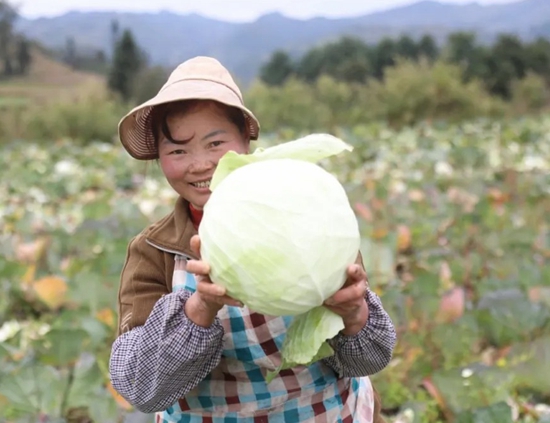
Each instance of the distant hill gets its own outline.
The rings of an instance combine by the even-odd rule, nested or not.
[[[418,36],[428,32],[441,41],[451,32],[458,30],[475,30],[483,41],[491,41],[498,32],[513,32],[525,38],[550,34],[550,0],[525,0],[512,3],[485,6],[474,3],[463,5],[448,4],[435,1],[422,1],[406,6],[358,17],[338,19],[316,18],[305,20],[292,19],[277,13],[265,15],[253,22],[245,23],[231,23],[208,18],[197,14],[181,15],[168,12],[153,13],[71,12],[54,18],[22,19],[18,22],[18,29],[28,36],[54,49],[64,46],[68,37],[73,37],[78,47],[98,49],[110,53],[110,26],[112,20],[117,19],[121,28],[130,28],[141,46],[148,54],[153,63],[172,66],[194,55],[208,55],[218,58],[243,82],[250,81],[257,73],[260,65],[277,49],[284,49],[295,55],[299,54],[315,45],[346,35],[357,36],[368,42],[376,42],[385,36],[396,36],[402,33]]]
[[[23,105],[29,104],[40,105],[48,104],[53,100],[57,101],[61,99],[77,99],[90,93],[99,94],[106,91],[105,79],[97,75],[72,69],[68,66],[55,60],[39,48],[31,47],[32,64],[29,74],[0,81],[0,105],[19,103]]]

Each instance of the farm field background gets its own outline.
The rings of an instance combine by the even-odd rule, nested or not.
[[[344,185],[362,228],[361,248],[372,288],[381,296],[398,329],[398,344],[391,364],[371,379],[381,396],[387,423],[550,423],[550,78],[550,28],[546,23],[528,32],[534,37],[520,38],[514,32],[495,34],[492,43],[480,33],[450,32],[445,39],[424,27],[422,37],[403,34],[369,41],[343,36],[330,42],[317,35],[298,52],[289,50],[256,52],[261,36],[241,36],[226,53],[241,61],[240,48],[252,56],[257,73],[251,81],[253,66],[238,67],[246,103],[260,119],[263,134],[256,146],[269,146],[315,132],[330,132],[356,147],[353,152],[322,162]],[[171,211],[175,198],[156,164],[132,161],[115,139],[118,121],[129,109],[156,94],[171,70],[167,63],[152,62],[139,34],[174,27],[157,20],[149,26],[140,20],[135,26],[113,19],[110,28],[98,28],[91,13],[66,14],[86,19],[60,46],[44,46],[66,26],[45,19],[28,22],[33,29],[53,24],[55,30],[32,38],[17,28],[18,8],[0,0],[0,369],[0,423],[146,423],[154,418],[137,413],[109,386],[108,357],[116,332],[118,283],[129,240],[151,222]],[[499,22],[489,16],[487,23],[508,28],[504,23],[543,24],[547,11],[538,0],[524,0],[502,7]],[[109,39],[108,48],[98,49],[82,44],[83,39]],[[420,2],[416,7],[447,7],[433,2]],[[155,52],[165,44],[162,36],[156,42]],[[175,39],[179,55],[185,43]]]
[[[454,124],[420,124],[396,130],[378,123],[337,130],[335,134],[356,147],[354,151],[323,163],[344,185],[360,221],[363,236],[362,249],[371,285],[382,298],[398,329],[399,342],[390,366],[371,379],[382,396],[387,421],[405,423],[459,422],[463,423],[550,422],[550,119],[544,116],[503,121],[477,120]],[[69,137],[28,142],[15,139],[2,144],[0,163],[0,358],[0,422],[118,422],[132,410],[113,390],[108,380],[108,357],[115,332],[118,279],[129,239],[150,223],[171,210],[174,197],[155,163],[142,164],[131,160],[119,145],[108,142],[77,143]],[[290,140],[302,135],[295,130],[264,136],[258,144],[264,146]]]

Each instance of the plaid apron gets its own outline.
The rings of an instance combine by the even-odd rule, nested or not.
[[[251,312],[246,308],[226,307],[217,313],[225,332],[223,340],[223,351],[220,364],[194,389],[166,411],[156,414],[156,423],[372,423],[374,401],[372,386],[368,377],[339,379],[332,369],[320,362],[283,371],[268,386],[264,378],[267,370],[275,370],[280,363],[280,349],[292,317],[271,317]],[[196,288],[195,277],[185,271],[186,259],[177,255],[173,277],[173,290],[186,289],[194,292]]]

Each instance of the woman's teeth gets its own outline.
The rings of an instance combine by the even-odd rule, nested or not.
[[[190,184],[198,188],[209,188],[210,184],[210,180],[206,181],[205,181],[194,183],[192,183]]]

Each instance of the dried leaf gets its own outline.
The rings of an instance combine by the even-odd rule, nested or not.
[[[381,296],[383,295],[384,291],[383,287],[378,285],[372,288],[372,290],[376,295]]]
[[[420,328],[420,324],[418,320],[416,319],[410,319],[409,322],[408,327],[411,332],[417,332],[419,329]]]
[[[412,243],[412,235],[411,231],[409,227],[405,225],[399,225],[397,228],[397,243],[398,251],[401,252],[407,251],[411,247]]]
[[[373,192],[376,188],[376,180],[371,178],[365,180],[364,185],[367,190]]]
[[[71,265],[71,261],[72,261],[70,257],[66,257],[64,258],[63,258],[60,264],[60,270],[64,272],[65,272],[69,269]]]
[[[444,289],[449,289],[453,287],[454,285],[452,278],[452,272],[448,263],[449,262],[443,261],[441,264],[439,274],[439,278]]]
[[[489,347],[482,351],[480,355],[480,360],[483,364],[487,366],[490,366],[494,365],[496,361],[497,349],[493,347]]]
[[[38,298],[43,302],[51,309],[57,309],[65,304],[68,287],[64,279],[56,276],[48,276],[33,282],[32,287]]]
[[[101,322],[110,327],[114,327],[115,325],[115,315],[112,309],[108,308],[106,308],[99,310],[96,314],[96,318]]]
[[[15,350],[11,353],[10,358],[15,361],[21,361],[26,355],[26,354],[25,350],[21,349],[16,349],[18,350]]]
[[[425,352],[423,348],[417,347],[412,347],[405,350],[404,356],[405,360],[409,365],[415,362],[419,356],[421,356]]]
[[[387,237],[389,232],[387,228],[383,226],[374,228],[372,234],[372,238],[375,240],[381,240]]]
[[[386,207],[386,202],[382,199],[381,199],[374,197],[371,201],[372,209],[376,211],[381,211],[385,209]]]
[[[451,187],[447,192],[447,196],[450,202],[457,204],[462,206],[463,211],[467,213],[471,213],[479,201],[479,199],[476,195],[472,194],[465,190],[461,188],[455,187]]]
[[[535,303],[543,303],[550,306],[550,287],[537,286],[535,287],[531,287],[528,291],[528,296],[530,300]]]
[[[444,399],[442,395],[432,380],[428,377],[423,380],[422,385],[436,402],[442,411],[445,416],[447,421],[453,421],[453,416]]]
[[[438,313],[438,320],[447,323],[452,323],[459,319],[463,316],[465,309],[465,292],[463,288],[459,287],[455,287],[442,296]]]
[[[15,251],[16,259],[21,262],[30,264],[35,263],[40,260],[46,250],[46,248],[48,241],[47,237],[43,237],[35,240],[35,241],[28,243],[21,243],[16,247]]]
[[[424,200],[425,198],[425,193],[422,191],[418,189],[413,189],[409,191],[408,196],[409,200],[413,202],[420,202]]]
[[[356,203],[355,205],[355,209],[358,215],[367,222],[370,223],[373,221],[373,215],[370,209],[367,205],[360,203]]]
[[[487,195],[489,199],[493,205],[501,205],[505,203],[509,202],[510,198],[509,194],[505,193],[500,190],[496,188],[489,188],[487,191]]]
[[[32,264],[27,267],[27,269],[24,274],[21,281],[22,288],[23,290],[27,290],[31,285],[35,278],[37,268],[36,264]]]

